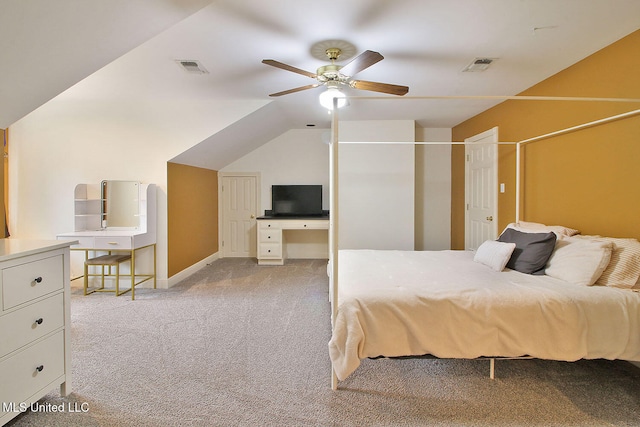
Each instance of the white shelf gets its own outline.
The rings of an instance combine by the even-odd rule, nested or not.
[[[93,230],[99,230],[102,226],[102,210],[103,200],[100,195],[100,185],[79,184],[75,187],[74,196],[74,231]]]

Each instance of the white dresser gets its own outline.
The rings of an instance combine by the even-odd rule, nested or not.
[[[263,265],[283,265],[286,257],[284,248],[286,238],[282,231],[291,230],[329,230],[329,220],[325,217],[320,218],[278,219],[263,217],[257,218],[257,254],[258,264]]]
[[[59,385],[61,395],[66,396],[71,392],[70,317],[70,245],[77,242],[24,240],[20,239],[1,239],[0,244],[0,403],[0,425],[3,425],[20,413],[28,410],[31,404]]]

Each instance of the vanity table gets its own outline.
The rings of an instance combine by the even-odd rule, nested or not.
[[[100,254],[130,254],[131,260],[131,284],[132,300],[135,295],[135,286],[153,279],[153,287],[156,288],[156,184],[144,184],[133,181],[103,181],[98,188],[87,184],[77,184],[75,191],[75,231],[58,234],[56,239],[67,240],[77,240],[77,244],[70,247],[75,251],[84,251],[84,261]],[[136,272],[136,261],[143,251],[152,253],[152,271],[147,273]]]

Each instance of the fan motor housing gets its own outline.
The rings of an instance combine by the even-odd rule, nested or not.
[[[316,73],[317,75],[317,79],[322,82],[331,81],[339,81],[343,80],[342,76],[339,71],[342,66],[334,64],[330,64],[328,65],[322,66],[318,68]]]

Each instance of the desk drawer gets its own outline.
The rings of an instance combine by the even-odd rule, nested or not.
[[[63,327],[64,323],[64,301],[63,294],[60,293],[51,297],[0,317],[0,335],[4,343],[0,348],[0,358],[31,342],[36,340],[57,329]]]
[[[279,221],[269,221],[259,220],[261,221],[257,221],[259,229],[281,229],[281,222]]]
[[[95,249],[114,250],[128,250],[132,249],[132,241],[131,237],[125,236],[114,236],[110,237],[95,237]]]
[[[262,243],[258,245],[258,253],[259,251],[258,258],[282,258],[282,245],[279,243]]]
[[[78,244],[70,246],[74,249],[94,248],[94,237],[78,237],[73,239],[78,241]]]
[[[26,302],[59,290],[63,289],[63,255],[58,255],[52,257],[41,259],[7,268],[2,270],[2,283],[3,309],[6,310]]]
[[[0,385],[0,402],[15,402],[16,405],[27,400],[31,396],[65,374],[64,367],[64,332],[60,331],[35,345],[27,348],[20,352],[0,362]]]
[[[286,229],[328,229],[329,225],[328,220],[289,220],[286,225]]]
[[[282,230],[274,230],[268,229],[266,230],[259,230],[259,243],[280,243],[282,239]]]

